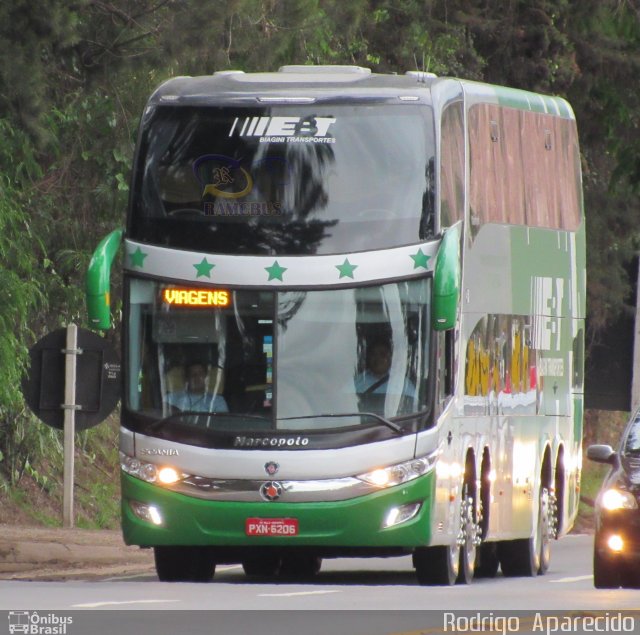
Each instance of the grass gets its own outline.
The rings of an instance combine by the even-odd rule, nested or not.
[[[117,529],[120,522],[120,485],[118,447],[118,435],[119,427],[117,415],[113,415],[100,425],[79,433],[76,438],[74,481],[74,514],[76,527],[92,529]],[[58,527],[62,525],[64,459],[61,444],[52,443],[39,459],[31,461],[16,485],[10,485],[8,481],[0,482],[0,522],[11,524],[40,525],[47,527]],[[46,434],[50,435],[52,431],[47,429]],[[34,423],[37,427],[43,424]]]
[[[593,518],[594,514],[593,503],[605,477],[609,471],[609,466],[593,462],[586,458],[586,450],[589,445],[596,444],[610,444],[614,449],[618,447],[620,438],[628,419],[628,413],[613,411],[596,411],[592,410],[585,413],[585,423],[583,445],[583,461],[581,479],[581,499],[574,531],[591,531],[593,527]]]

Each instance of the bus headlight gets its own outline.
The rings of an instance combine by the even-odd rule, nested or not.
[[[358,479],[380,488],[386,488],[408,482],[428,473],[434,468],[436,462],[437,452],[426,456],[383,468],[381,468],[362,474],[356,476]]]
[[[600,503],[603,508],[609,511],[613,511],[623,509],[637,509],[638,505],[634,495],[627,491],[614,488],[610,488],[603,492]]]
[[[176,482],[182,478],[181,474],[178,473],[174,468],[170,467],[162,467],[157,473],[157,479],[160,483],[165,484],[172,484]]]
[[[156,483],[164,485],[170,485],[187,477],[189,475],[180,472],[172,467],[166,466],[162,467],[142,461],[136,458],[120,453],[120,457],[121,469],[128,474],[149,483]]]

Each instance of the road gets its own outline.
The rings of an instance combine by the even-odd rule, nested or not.
[[[148,623],[157,619],[166,628],[176,620],[176,628],[188,618],[179,611],[213,610],[218,613],[199,613],[203,623],[225,624],[225,628],[214,633],[251,633],[259,620],[261,634],[280,633],[365,633],[416,633],[442,632],[442,611],[480,611],[485,615],[507,611],[607,611],[637,608],[639,603],[638,590],[597,590],[593,588],[591,573],[592,536],[568,536],[554,545],[551,569],[546,575],[535,578],[502,578],[477,580],[470,586],[440,587],[421,587],[416,582],[410,558],[374,559],[348,559],[325,561],[319,575],[310,583],[285,583],[253,582],[247,579],[239,566],[219,566],[213,582],[208,584],[161,584],[154,575],[102,578],[88,581],[46,582],[0,581],[0,610],[75,611],[96,612],[110,611],[110,624],[113,629],[114,619]],[[441,626],[436,631],[426,627],[426,618],[436,620]],[[199,628],[191,627],[184,632],[197,633]],[[135,633],[147,632],[137,624]],[[101,629],[92,624],[92,632],[99,633]],[[165,632],[155,627],[154,633]]]

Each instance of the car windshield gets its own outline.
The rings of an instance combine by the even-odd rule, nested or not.
[[[340,429],[363,425],[389,425],[389,421],[425,411],[428,401],[430,318],[430,278],[363,288],[315,291],[276,291],[212,289],[189,289],[148,280],[134,279],[129,280],[129,314],[125,408],[160,422],[166,421],[205,430],[303,430]]]
[[[636,454],[640,452],[640,412],[637,412],[628,430],[623,449],[624,453]]]
[[[128,237],[145,242],[217,253],[287,254],[291,255],[344,253],[418,243],[433,235],[434,203],[434,136],[431,109],[426,106],[406,103],[399,105],[306,105],[245,108],[177,106],[158,106],[145,121],[134,175],[131,212],[128,230]]]

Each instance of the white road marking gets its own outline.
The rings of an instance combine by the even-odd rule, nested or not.
[[[302,596],[319,595],[335,593],[340,593],[340,590],[326,590],[322,591],[295,592],[289,593],[276,593],[258,594],[259,597],[287,597]]]
[[[89,603],[85,603],[72,605],[72,608],[95,608],[107,606],[123,605],[142,604],[177,602],[181,601],[177,599],[173,600],[161,599],[147,599],[143,600],[119,601],[108,601]]]
[[[591,575],[581,575],[583,576],[568,577],[555,580],[549,580],[550,583],[569,583],[590,580],[594,577]]]

